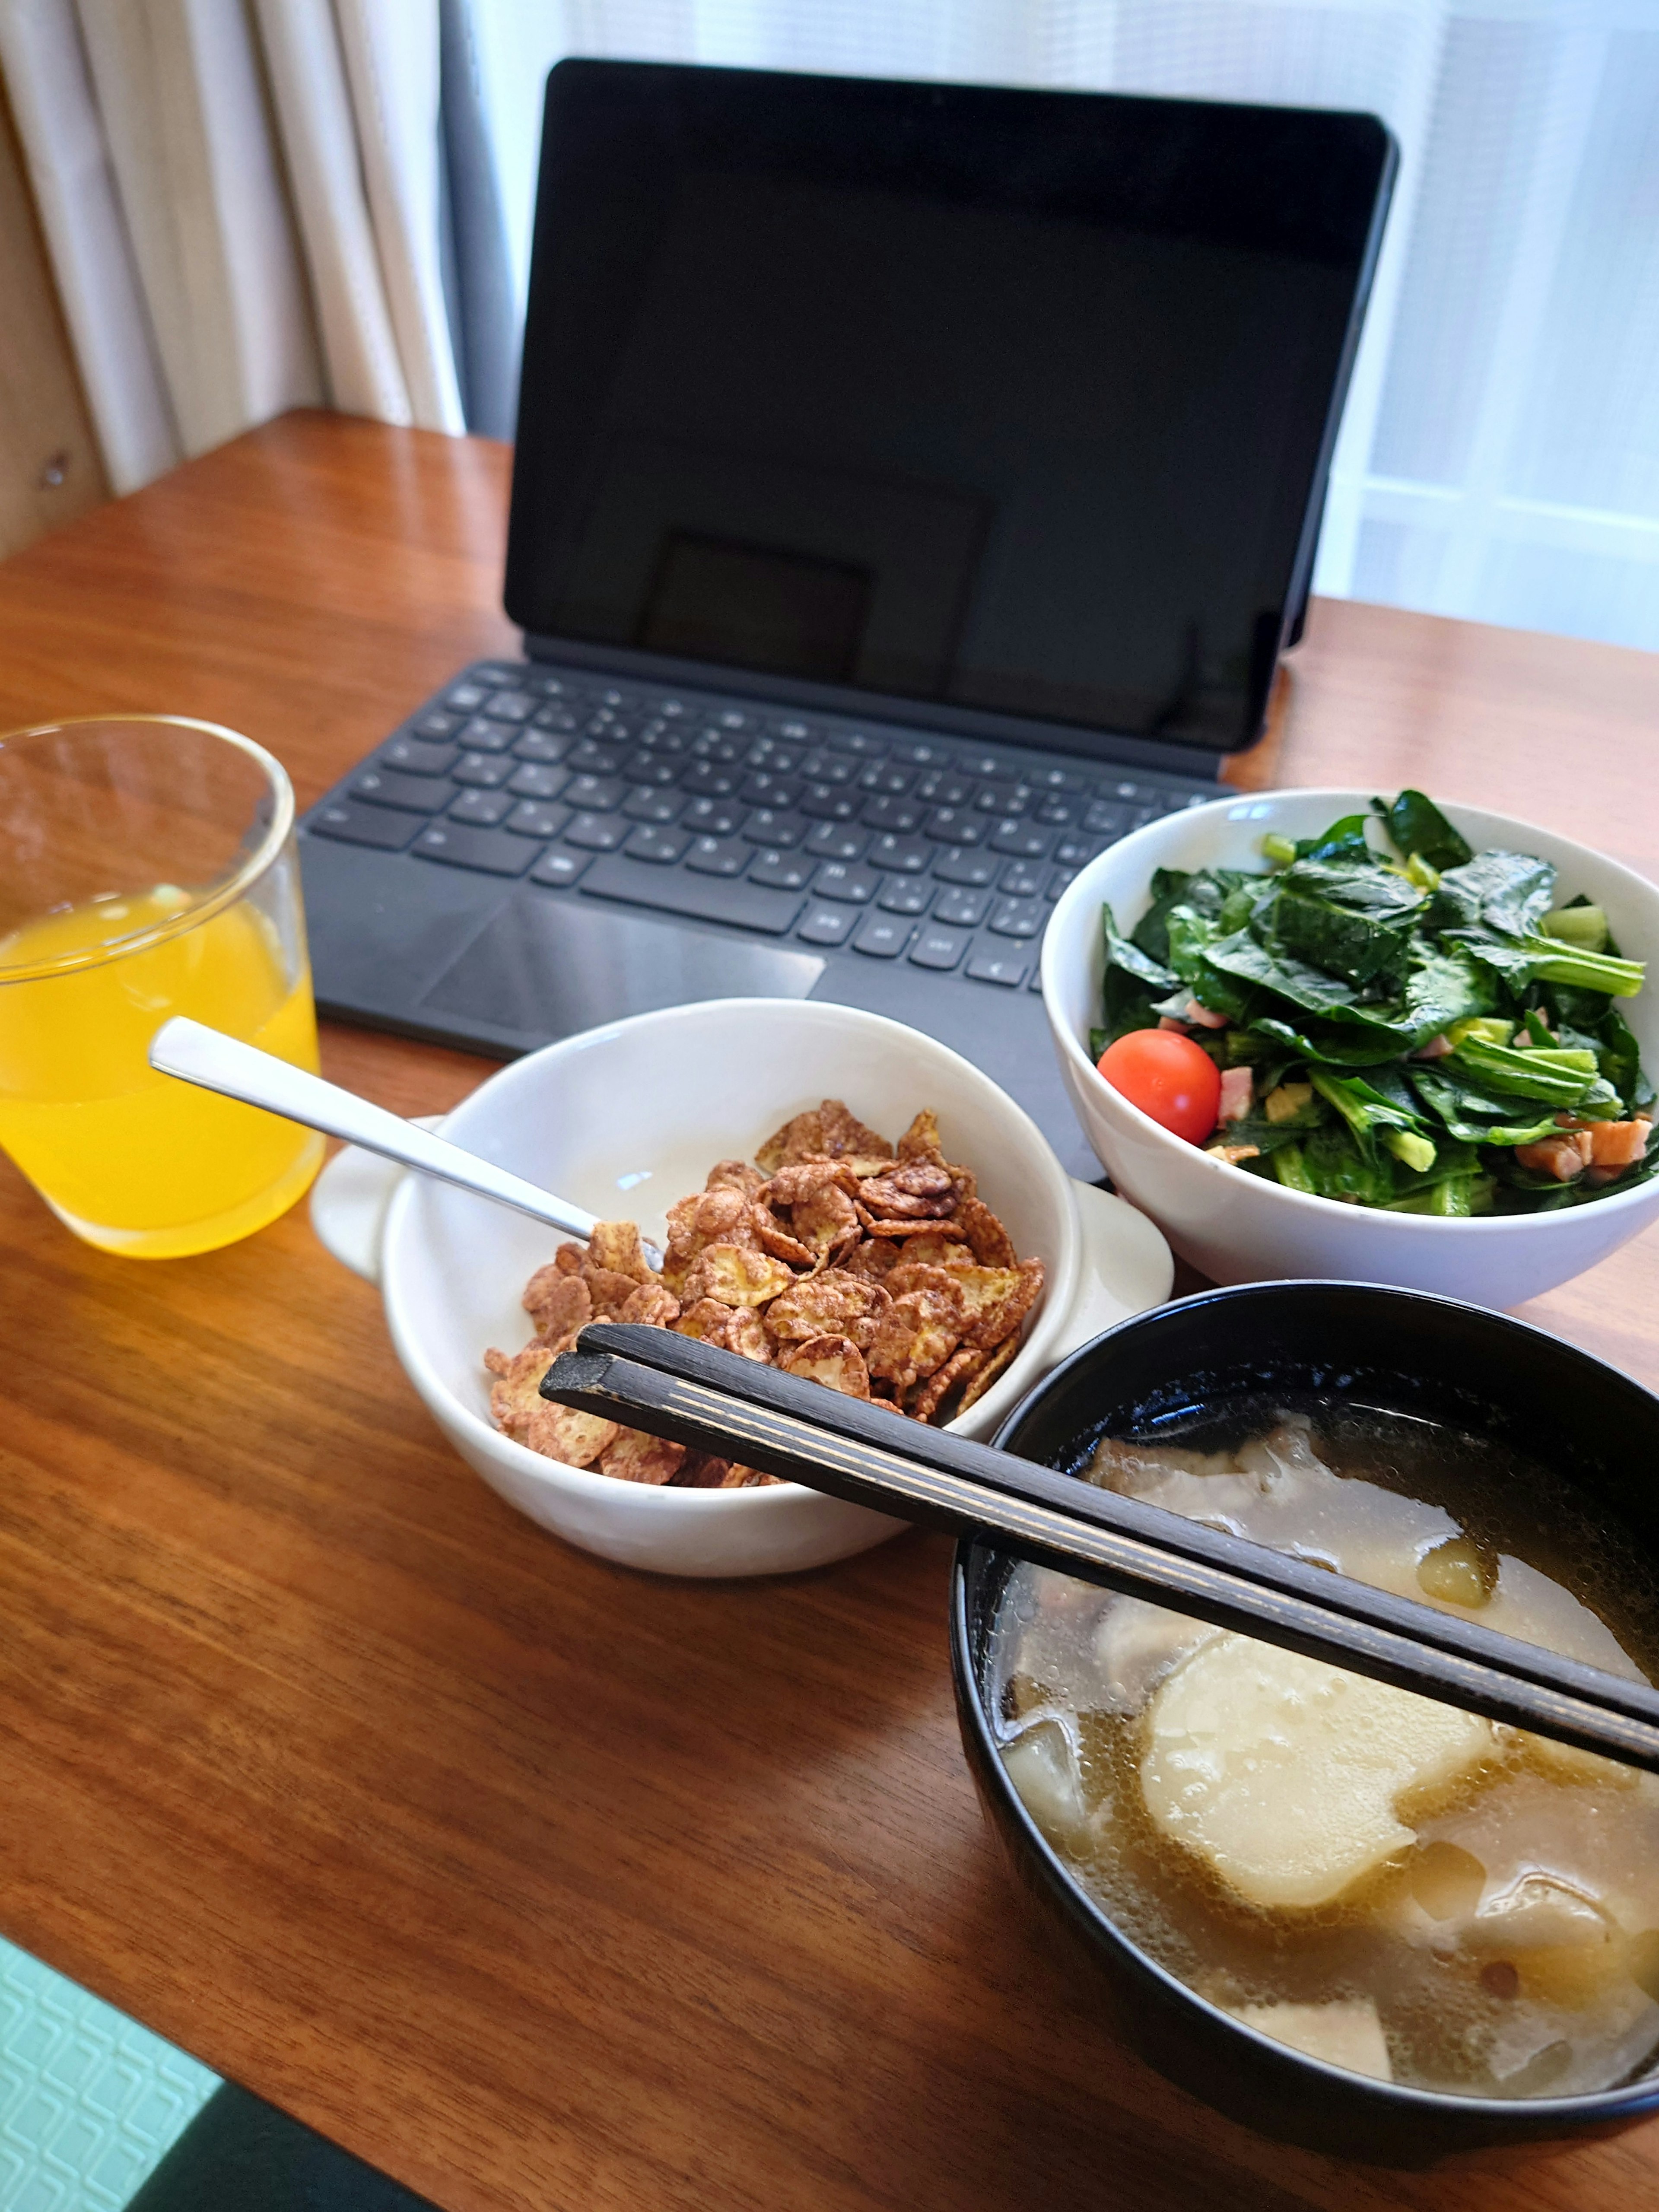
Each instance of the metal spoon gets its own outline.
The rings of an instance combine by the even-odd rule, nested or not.
[[[418,1171],[515,1209],[586,1243],[591,1238],[597,1218],[453,1143],[268,1053],[187,1018],[176,1017],[161,1024],[150,1042],[149,1064],[160,1072],[337,1137]],[[663,1266],[660,1250],[643,1242],[644,1256],[654,1270]]]

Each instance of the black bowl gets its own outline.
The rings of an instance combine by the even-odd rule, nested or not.
[[[1038,1463],[1072,1468],[1099,1433],[1142,1430],[1147,1422],[1272,1391],[1328,1393],[1500,1439],[1559,1471],[1607,1504],[1642,1541],[1659,1548],[1659,1399],[1584,1352],[1498,1313],[1396,1289],[1326,1282],[1286,1282],[1218,1289],[1141,1314],[1073,1354],[1019,1403],[995,1442]],[[1659,2060],[1624,2085],[1589,2094],[1510,2100],[1460,2096],[1378,2082],[1304,2056],[1221,2013],[1128,1940],[1073,1877],[1042,1836],[1007,1778],[992,1727],[987,1678],[991,1625],[1012,1562],[1008,1554],[965,1540],[955,1558],[951,1631],[953,1676],[964,1749],[985,1805],[1018,1874],[1074,1957],[1093,1967],[1092,1984],[1114,2026],[1155,2068],[1222,2111],[1269,2136],[1395,2167],[1424,2166],[1449,2154],[1620,2130],[1659,2108]]]

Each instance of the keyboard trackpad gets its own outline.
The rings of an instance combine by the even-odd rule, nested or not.
[[[511,899],[422,995],[421,1005],[436,1012],[460,1013],[521,1038],[527,1048],[621,1018],[702,1000],[733,996],[805,998],[825,964],[815,957],[583,906],[572,901],[520,896]]]

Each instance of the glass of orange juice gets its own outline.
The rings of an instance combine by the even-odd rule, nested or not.
[[[184,1013],[313,1071],[318,1067],[317,1041],[289,782],[278,762],[245,736],[200,720],[160,715],[66,720],[0,737],[0,1144],[67,1226],[95,1246],[131,1256],[161,1258],[201,1253],[243,1237],[273,1220],[304,1193],[322,1163],[322,1139],[287,1121],[152,1072],[146,1054],[155,1029]]]

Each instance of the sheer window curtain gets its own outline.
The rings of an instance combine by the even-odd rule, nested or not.
[[[1315,583],[1321,591],[1659,649],[1659,0],[0,0],[0,52],[112,477],[124,489],[285,406],[312,399],[392,422],[510,435],[544,70],[565,53],[1054,85],[1372,109],[1389,121],[1403,149],[1395,205],[1333,475]]]

